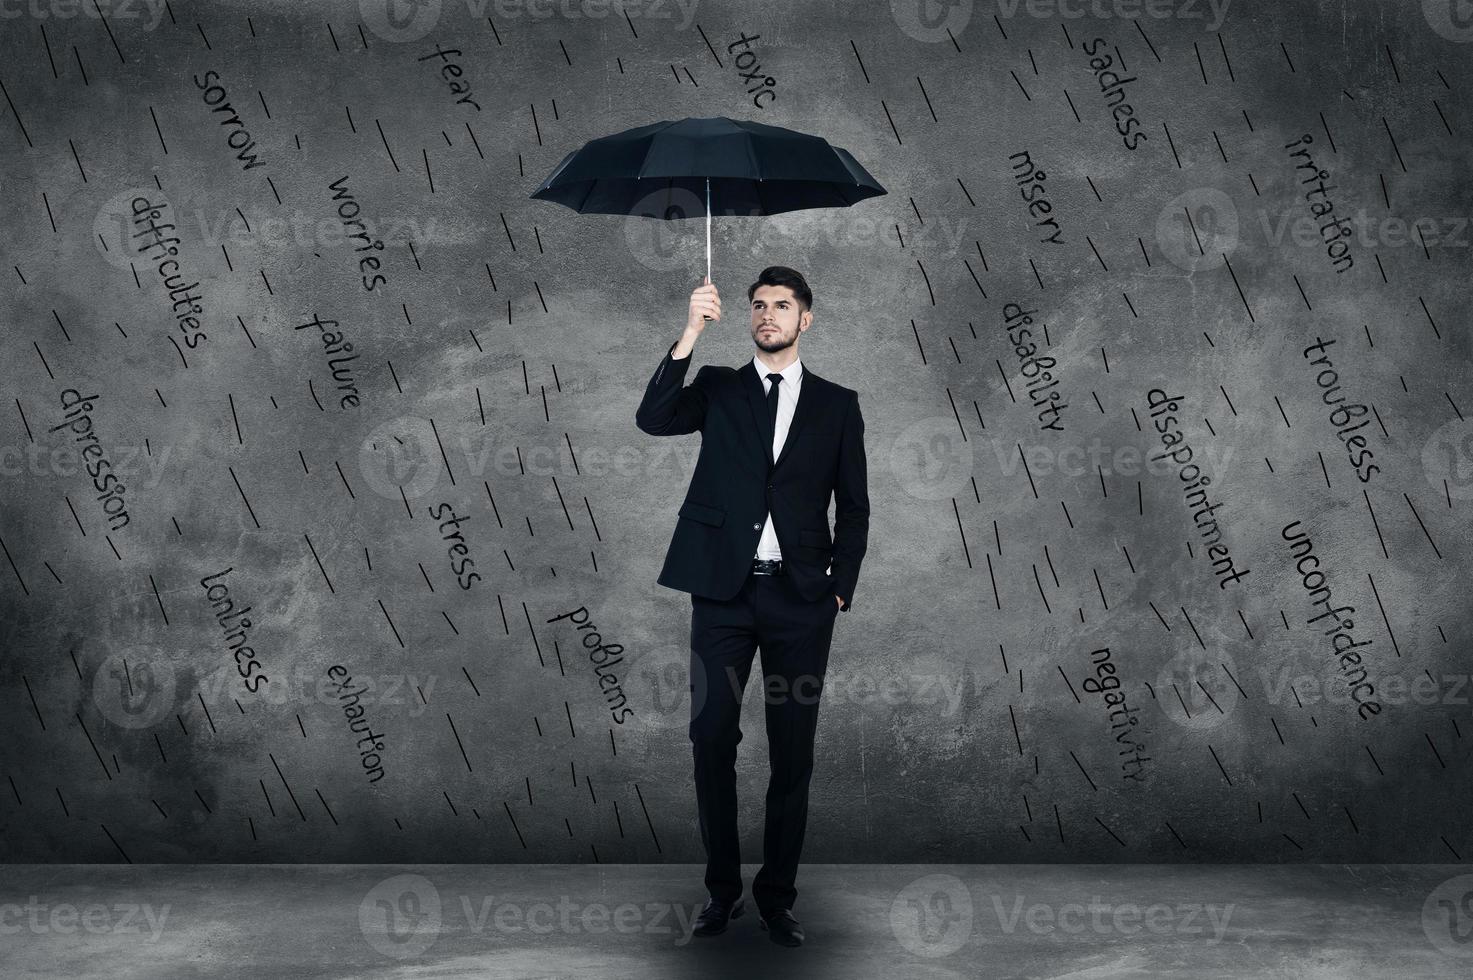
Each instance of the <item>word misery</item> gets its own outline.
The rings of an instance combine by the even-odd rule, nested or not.
[[[1290,157],[1302,157],[1304,162],[1295,165],[1295,169],[1307,171],[1306,176],[1300,181],[1301,185],[1314,184],[1303,195],[1314,218],[1329,218],[1318,226],[1318,230],[1326,246],[1327,254],[1338,275],[1353,266],[1353,257],[1350,253],[1349,241],[1353,236],[1353,230],[1347,226],[1353,221],[1351,217],[1338,218],[1334,217],[1334,205],[1327,192],[1337,186],[1324,183],[1330,178],[1329,170],[1317,169],[1309,153],[1308,147],[1313,141],[1311,134],[1305,134],[1298,140],[1285,144],[1285,150],[1302,143],[1301,149],[1290,151]]]
[[[207,70],[203,80],[196,74],[192,80],[201,91],[204,104],[211,106],[211,113],[223,113],[227,117],[220,120],[220,126],[232,127],[226,138],[227,145],[238,151],[235,157],[243,163],[242,171],[265,165],[251,150],[255,147],[255,141],[231,104],[225,101],[229,95],[223,86],[211,83],[211,75],[218,81],[220,73],[214,70]]]
[[[346,188],[347,174],[327,186],[335,191],[333,201],[342,201],[337,206],[337,212],[347,237],[362,242],[354,246],[354,250],[359,256],[357,262],[363,289],[371,292],[379,285],[388,283],[386,277],[376,272],[381,266],[381,258],[373,253],[384,250],[383,240],[374,240],[363,221],[359,217],[362,208]]]
[[[1057,364],[1056,358],[1038,354],[1038,344],[1027,342],[1032,333],[1027,327],[1033,323],[1032,315],[1038,310],[1024,310],[1017,303],[1006,303],[1003,312],[1009,341],[1020,361],[1020,371],[1027,380],[1026,390],[1033,408],[1037,409],[1041,429],[1063,432],[1061,413],[1068,405],[1060,400],[1062,395],[1056,391],[1043,394],[1059,383],[1051,371]]]
[[[1100,56],[1095,53],[1106,43],[1104,38],[1097,37],[1081,45],[1085,53],[1090,56],[1089,66],[1093,72],[1098,83],[1100,92],[1115,121],[1115,127],[1127,149],[1134,151],[1140,144],[1148,139],[1146,133],[1132,131],[1132,125],[1137,129],[1143,128],[1140,120],[1135,117],[1132,105],[1125,100],[1125,85],[1138,79],[1134,77],[1121,78],[1114,68],[1114,61],[1108,53]]]
[[[107,517],[112,530],[117,531],[131,523],[125,498],[126,487],[115,473],[101,471],[114,468],[93,430],[92,411],[100,396],[82,396],[77,389],[69,388],[60,392],[61,406],[64,410],[63,421],[50,428],[51,433],[66,427],[74,434],[76,442],[85,442],[81,454],[88,475],[92,477],[93,486],[98,492],[96,498]]]
[[[202,297],[191,293],[200,287],[200,282],[185,284],[178,259],[180,239],[176,237],[164,237],[165,230],[177,230],[175,224],[158,224],[168,203],[154,204],[146,197],[134,197],[131,203],[134,226],[147,222],[147,227],[133,233],[132,239],[152,235],[152,240],[138,246],[139,254],[148,255],[151,249],[158,248],[158,252],[148,256],[157,263],[156,269],[172,302],[171,311],[188,347],[195,350],[202,340],[208,339],[202,328],[200,317],[203,313]]]
[[[751,95],[754,107],[763,108],[763,95],[770,101],[775,99],[776,80],[771,76],[763,75],[755,53],[750,50],[750,43],[758,39],[761,35],[746,36],[744,31],[739,39],[728,46],[729,55],[739,45],[744,45],[743,51],[735,56],[734,63],[747,87],[746,92]]]
[[[1218,523],[1211,515],[1223,502],[1207,505],[1207,487],[1211,485],[1211,479],[1200,472],[1200,468],[1192,462],[1194,452],[1180,428],[1177,416],[1165,413],[1178,411],[1182,396],[1167,395],[1162,389],[1151,389],[1148,393],[1147,402],[1155,429],[1160,435],[1164,451],[1152,457],[1152,461],[1169,458],[1176,464],[1188,508],[1200,503],[1200,508],[1192,512],[1193,522],[1209,545],[1207,552],[1215,573],[1219,576],[1219,587],[1225,589],[1228,582],[1238,582],[1252,570],[1236,571],[1228,548],[1220,543],[1222,536]],[[1200,519],[1201,514],[1207,516],[1205,523]]]
[[[340,409],[360,407],[360,397],[349,363],[360,355],[353,353],[353,345],[345,341],[343,332],[327,329],[340,326],[337,320],[323,320],[315,314],[313,321],[296,326],[297,330],[315,327],[319,330],[328,366],[339,391],[344,392],[339,400]]]
[[[344,666],[334,665],[328,669],[327,675],[334,680],[329,682],[336,688],[337,697],[343,710],[351,732],[364,735],[354,744],[359,751],[361,764],[369,783],[375,783],[383,778],[382,755],[385,751],[384,736],[373,733],[370,724],[365,717],[365,710],[359,701],[368,688],[354,687],[354,681]]]
[[[212,580],[221,580],[232,571],[233,566],[222,571],[206,576],[200,580],[200,585],[206,589],[206,598],[212,604],[215,616],[227,646],[233,653],[237,672],[241,677],[246,688],[250,693],[257,693],[269,680],[252,647],[247,643],[249,631],[253,624],[245,615],[252,610],[250,606],[237,610],[228,587],[222,580],[211,584]]]
[[[1310,361],[1311,366],[1324,365],[1316,377],[1317,384],[1322,390],[1321,400],[1328,406],[1334,405],[1329,418],[1345,448],[1352,466],[1361,482],[1369,482],[1373,474],[1380,471],[1380,466],[1370,462],[1374,454],[1363,435],[1348,435],[1369,424],[1369,419],[1363,419],[1371,410],[1365,405],[1357,403],[1345,405],[1346,396],[1340,388],[1338,374],[1333,368],[1326,348],[1337,341],[1333,339],[1325,340],[1317,337],[1316,342],[1305,349],[1302,355],[1308,360],[1312,351],[1318,350],[1322,355]],[[1341,392],[1338,399],[1331,400],[1333,392]],[[1356,418],[1363,420],[1352,424]]]
[[[1040,239],[1041,242],[1050,242],[1061,245],[1065,243],[1061,236],[1062,230],[1057,220],[1051,217],[1042,217],[1052,213],[1053,207],[1046,197],[1046,188],[1044,182],[1047,178],[1045,172],[1036,168],[1027,150],[1009,155],[1008,159],[1021,158],[1018,162],[1011,164],[1014,178],[1019,187],[1020,195],[1027,204],[1030,217],[1040,218],[1034,224],[1044,231],[1051,227],[1052,233]]]
[[[1101,694],[1108,710],[1106,716],[1117,743],[1124,746],[1117,754],[1128,757],[1121,764],[1123,778],[1144,781],[1145,763],[1152,757],[1142,755],[1145,749],[1144,743],[1136,740],[1133,734],[1138,723],[1139,706],[1132,708],[1127,706],[1124,692],[1119,690],[1121,683],[1108,646],[1090,652],[1096,676],[1087,677],[1082,684],[1085,691],[1092,694]]]
[[[566,619],[575,624],[582,635],[582,643],[589,652],[589,658],[615,722],[622,725],[634,711],[625,706],[627,701],[616,674],[607,669],[622,661],[623,647],[618,644],[604,645],[601,637],[591,622],[588,610],[581,606],[574,611],[553,617],[548,623]]]
[[[450,518],[442,521],[439,527],[443,540],[451,543],[448,549],[452,571],[462,589],[469,590],[475,581],[482,579],[478,572],[468,570],[474,567],[474,561],[469,555],[469,550],[459,526],[470,518],[455,515],[452,505],[447,502],[442,502],[436,507],[427,508],[431,517],[439,521],[448,511]],[[454,529],[447,531],[447,526]]]
[[[1350,618],[1341,618],[1342,614],[1356,612],[1353,606],[1331,607],[1331,592],[1325,575],[1320,569],[1320,558],[1314,553],[1312,540],[1302,529],[1291,535],[1290,531],[1301,524],[1297,519],[1282,529],[1281,535],[1290,545],[1291,557],[1297,559],[1296,568],[1309,595],[1311,608],[1322,606],[1324,611],[1307,619],[1306,626],[1328,618],[1332,624],[1323,634],[1331,638],[1332,651],[1350,695],[1358,705],[1358,713],[1364,721],[1381,712],[1382,705],[1375,697],[1375,688],[1367,678],[1368,674],[1357,648],[1371,645],[1372,640],[1356,641],[1351,632],[1356,623]]]

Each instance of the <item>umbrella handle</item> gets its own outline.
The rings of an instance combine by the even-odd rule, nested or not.
[[[711,265],[711,221],[710,198],[710,180],[706,177],[706,251],[707,273],[706,277],[709,282],[710,279]],[[709,316],[705,319],[711,319]]]

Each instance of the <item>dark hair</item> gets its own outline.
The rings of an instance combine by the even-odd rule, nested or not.
[[[813,300],[811,290],[802,274],[791,268],[783,266],[770,266],[761,271],[756,282],[749,287],[748,293],[749,305],[758,286],[785,286],[791,290],[801,305],[803,311],[811,311]]]

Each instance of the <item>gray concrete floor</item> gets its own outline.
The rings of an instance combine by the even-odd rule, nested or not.
[[[700,867],[679,865],[145,866],[5,865],[0,867],[0,976],[85,978],[266,977],[688,978],[865,977],[1192,977],[1397,978],[1473,976],[1473,877],[1462,866],[900,865],[803,865],[795,911],[808,932],[807,944],[794,950],[771,944],[750,910],[720,938],[692,939],[689,925],[705,898]]]

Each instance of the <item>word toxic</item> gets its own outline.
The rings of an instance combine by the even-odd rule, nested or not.
[[[479,573],[471,570],[475,566],[466,541],[460,530],[460,524],[469,520],[469,516],[459,516],[455,515],[452,505],[447,502],[442,502],[436,507],[427,508],[431,517],[439,521],[448,513],[450,517],[440,523],[439,528],[443,540],[450,543],[448,550],[452,571],[462,589],[469,590],[474,582],[481,579]]]
[[[744,45],[744,50],[735,56],[735,64],[745,85],[747,94],[751,95],[754,107],[763,108],[763,97],[766,96],[769,102],[775,99],[776,80],[771,76],[762,74],[762,70],[755,53],[750,50],[750,43],[758,39],[761,35],[746,36],[744,31],[739,40],[727,46],[729,54],[740,45]]]
[[[1133,151],[1149,137],[1143,132],[1135,132],[1131,128],[1141,129],[1143,124],[1135,116],[1133,107],[1125,98],[1125,85],[1138,79],[1134,77],[1121,78],[1114,68],[1114,62],[1109,54],[1100,56],[1095,53],[1106,43],[1104,38],[1098,37],[1082,44],[1084,52],[1090,56],[1089,66],[1094,73],[1107,108],[1111,108],[1116,130],[1120,135],[1126,148]]]
[[[416,60],[422,62],[438,56],[443,60],[440,69],[442,79],[453,94],[462,95],[459,99],[455,100],[455,104],[469,104],[479,112],[482,108],[471,97],[471,88],[469,82],[458,81],[465,73],[458,63],[451,59],[451,55],[459,56],[463,53],[457,49],[441,50],[437,44],[435,51]]]

